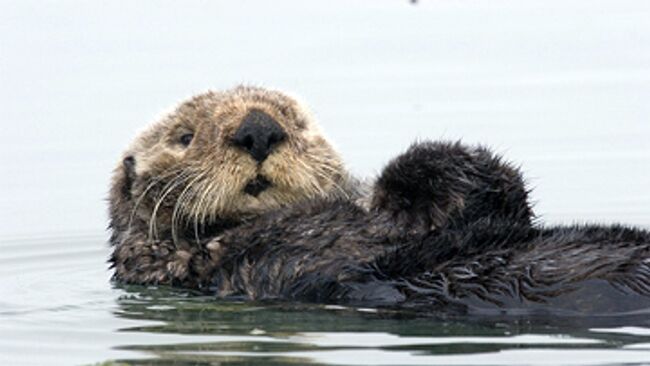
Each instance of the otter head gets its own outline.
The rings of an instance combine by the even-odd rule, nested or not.
[[[176,236],[181,230],[192,229],[195,234],[212,226],[235,222],[272,210],[306,200],[348,195],[348,176],[341,160],[304,107],[295,100],[280,92],[250,87],[238,87],[225,92],[210,92],[196,96],[182,103],[172,112],[140,134],[124,155],[114,173],[110,195],[111,225],[115,236],[130,230],[148,230],[149,236],[159,236],[166,233]]]

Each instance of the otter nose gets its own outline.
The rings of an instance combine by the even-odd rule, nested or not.
[[[259,110],[253,110],[244,117],[240,126],[233,136],[233,143],[247,152],[259,163],[263,162],[277,145],[286,138],[286,134],[278,123],[269,115]]]

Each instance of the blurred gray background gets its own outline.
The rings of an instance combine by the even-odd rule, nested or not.
[[[386,161],[417,139],[457,139],[490,145],[521,166],[534,189],[537,211],[546,222],[623,222],[650,226],[650,103],[650,2],[643,0],[508,1],[458,0],[420,1],[416,6],[399,0],[257,1],[4,1],[0,3],[0,165],[0,238],[95,234],[102,235],[106,224],[105,201],[110,173],[121,151],[138,130],[181,99],[210,88],[221,89],[244,83],[276,88],[301,96],[310,106],[354,173],[364,176],[376,175]]]

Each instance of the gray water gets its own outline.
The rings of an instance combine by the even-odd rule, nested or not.
[[[491,146],[522,167],[532,189],[539,219],[546,223],[621,222],[650,228],[650,2],[643,0],[490,0],[421,0],[415,5],[399,0],[345,1],[200,1],[162,2],[0,1],[0,137],[0,365],[60,365],[91,364],[114,360],[158,365],[315,363],[320,364],[563,364],[650,363],[650,320],[644,318],[583,320],[414,319],[407,315],[383,314],[373,310],[293,304],[261,304],[222,302],[166,288],[116,287],[109,282],[105,199],[111,169],[120,153],[137,131],[176,101],[209,88],[223,89],[242,83],[278,88],[302,97],[311,107],[355,174],[373,177],[388,159],[403,150],[415,139],[457,139]]]

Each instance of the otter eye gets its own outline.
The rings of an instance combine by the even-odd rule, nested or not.
[[[179,142],[185,147],[189,146],[193,138],[194,134],[192,133],[187,133],[185,134],[184,134],[180,137]]]

